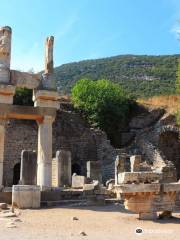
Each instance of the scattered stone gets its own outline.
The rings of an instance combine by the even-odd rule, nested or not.
[[[75,221],[80,220],[76,217],[72,217],[72,220]]]
[[[17,226],[13,223],[12,222],[8,224],[5,226],[8,228],[16,228]]]
[[[5,203],[0,203],[0,209],[4,210],[8,208],[7,204]]]
[[[0,217],[5,218],[17,217],[18,216],[14,213],[10,212],[4,212],[6,213],[2,213],[1,212]]]
[[[13,222],[22,222],[22,220],[18,218],[13,220],[15,221]]]
[[[82,236],[87,236],[87,234],[83,231],[82,231],[78,234]]]

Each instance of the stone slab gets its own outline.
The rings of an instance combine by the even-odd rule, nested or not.
[[[102,182],[102,176],[101,169],[101,165],[99,161],[87,161],[87,178],[89,178],[93,180],[99,180],[97,181]]]
[[[116,192],[125,193],[138,193],[138,192],[142,193],[145,192],[143,193],[150,192],[159,192],[160,190],[160,184],[158,183],[146,184],[142,183],[140,184],[123,184],[115,185],[114,187]]]
[[[151,172],[122,172],[124,173],[119,173],[118,176],[118,184],[125,183],[123,184],[132,183],[149,183],[157,181],[160,181],[162,179],[162,175],[161,173]]]
[[[40,188],[39,186],[29,185],[13,185],[12,192],[12,204],[13,206],[17,206],[18,208],[23,209],[39,208],[40,206],[40,196],[41,196],[40,192]]]
[[[162,186],[163,186],[162,191],[165,192],[180,192],[180,182],[177,182],[173,183],[163,183]]]
[[[20,184],[25,185],[36,185],[37,183],[37,156],[36,151],[31,151],[23,150],[21,153],[21,162],[20,179]]]
[[[87,178],[85,176],[73,175],[72,178],[72,188],[83,188],[83,187],[87,182]]]

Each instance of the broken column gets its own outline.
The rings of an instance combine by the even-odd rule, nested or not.
[[[99,161],[87,161],[87,177],[93,180],[99,180],[97,181],[102,182],[102,176],[101,169],[101,165]]]
[[[126,156],[122,155],[123,156],[117,155],[115,162],[115,184],[118,184],[118,178],[119,174],[125,171],[125,166]]]
[[[37,155],[35,151],[31,151],[23,150],[21,153],[21,163],[20,180],[20,184],[25,185],[36,185],[37,183]]]
[[[54,116],[45,115],[43,121],[39,121],[38,124],[39,128],[38,129],[38,170],[37,183],[42,187],[52,187],[52,124],[55,119],[56,111],[59,107],[58,96],[59,96],[56,88],[55,80],[53,72],[53,48],[54,38],[49,36],[46,41],[46,49],[45,64],[46,62],[45,72],[42,76],[41,83],[38,89],[33,91],[33,99],[35,107],[41,107],[51,109],[54,111]]]
[[[52,165],[52,182],[54,187],[69,186],[71,186],[71,151],[61,150],[56,152],[56,156],[53,160]]]
[[[140,171],[141,156],[142,155],[134,155],[130,157],[131,171],[132,172],[136,172]]]
[[[3,83],[8,84],[10,81],[10,68],[11,50],[11,35],[12,31],[10,27],[6,26],[0,28],[0,82]]]

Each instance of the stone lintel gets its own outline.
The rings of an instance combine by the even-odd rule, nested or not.
[[[23,106],[4,104],[0,103],[0,119],[20,119],[35,120],[39,122],[41,122],[43,121],[45,116],[50,116],[53,118],[55,118],[56,114],[56,110],[52,108],[46,108],[27,106]]]
[[[123,184],[115,185],[114,187],[116,192],[125,193],[139,193],[156,192],[160,192],[160,185],[159,183],[155,183],[147,184],[139,183],[141,184]]]
[[[17,71],[15,70],[11,70],[11,83],[12,83],[18,87],[26,88],[31,89],[37,88],[39,86],[40,82],[40,78],[41,78],[40,74],[35,74],[24,72]]]
[[[162,178],[162,173],[152,172],[123,172],[118,174],[118,182],[119,184],[124,183],[124,184],[133,183],[149,183],[157,181],[160,181]]]

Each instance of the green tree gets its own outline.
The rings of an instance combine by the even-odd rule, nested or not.
[[[130,109],[130,99],[119,84],[113,83],[107,80],[99,80],[95,81],[86,79],[80,79],[75,85],[72,89],[72,100],[76,108],[83,110],[87,118],[91,124],[94,124],[105,131],[113,144],[115,144],[116,135],[121,128],[125,126],[129,115]]]
[[[16,92],[14,98],[14,102],[13,100],[14,105],[18,105],[33,106],[32,95],[32,91],[31,89],[23,88],[16,88]]]

